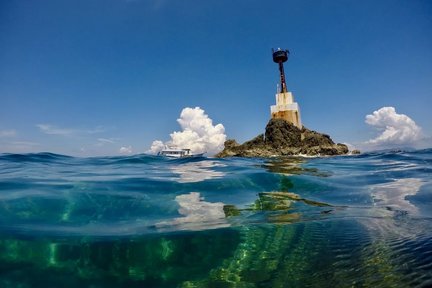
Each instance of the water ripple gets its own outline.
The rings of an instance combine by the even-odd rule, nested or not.
[[[221,159],[203,158],[170,160],[142,154],[134,156],[78,158],[49,153],[0,155],[0,252],[0,287],[28,287],[38,279],[50,279],[52,286],[57,287],[66,280],[72,287],[283,287],[288,283],[294,287],[428,287],[432,282],[432,178],[432,149],[418,151],[378,152],[342,157],[308,159],[296,157],[265,159]],[[39,287],[50,286],[42,281]]]

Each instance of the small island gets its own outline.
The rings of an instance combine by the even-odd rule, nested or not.
[[[288,50],[278,49],[273,51],[273,61],[279,65],[280,78],[279,93],[276,94],[276,105],[270,106],[271,114],[271,118],[265,129],[265,134],[261,134],[241,145],[232,139],[225,141],[223,150],[214,156],[219,157],[264,157],[287,156],[297,155],[312,156],[331,156],[348,154],[349,152],[347,145],[333,142],[329,135],[324,134],[308,129],[302,125],[299,105],[294,100],[293,94],[287,90],[283,65],[288,59],[289,54]],[[355,154],[360,153],[357,149],[351,152]]]
[[[303,127],[300,129],[293,124],[283,119],[273,118],[268,123],[265,130],[265,134],[261,134],[252,139],[242,144],[238,143],[232,139],[225,141],[225,148],[215,156],[218,157],[263,157],[286,156],[296,155],[317,156],[331,155],[329,156],[342,155],[349,153],[347,145],[339,143],[335,144],[329,135],[316,132]]]

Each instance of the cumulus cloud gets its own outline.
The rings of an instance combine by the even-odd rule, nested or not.
[[[161,141],[159,140],[155,140],[154,142],[153,140],[152,146],[151,144],[150,151],[148,152],[156,153],[163,150],[165,148],[165,144]]]
[[[423,134],[421,128],[411,118],[406,115],[397,113],[394,107],[384,107],[368,115],[366,115],[365,122],[380,131],[380,133],[377,137],[366,142],[366,144],[386,148],[398,146],[414,146],[423,139]]]
[[[132,154],[133,151],[131,146],[127,146],[129,147],[122,147],[119,149],[119,153],[124,154]]]
[[[215,154],[223,149],[223,145],[226,139],[225,130],[224,126],[221,124],[213,125],[213,121],[209,117],[204,110],[198,107],[193,108],[187,107],[181,111],[180,118],[176,120],[180,125],[183,131],[177,131],[170,134],[171,140],[164,144],[175,146],[179,148],[186,148],[191,149],[192,153],[204,153]],[[156,153],[163,149],[164,146],[162,141],[157,140],[152,143],[151,148],[149,152]]]

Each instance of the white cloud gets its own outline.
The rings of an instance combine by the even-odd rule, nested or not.
[[[35,125],[40,129],[40,131],[46,134],[53,135],[69,136],[75,133],[76,132],[74,129],[60,128],[56,126],[48,124],[39,124]]]
[[[98,138],[97,141],[98,141],[95,145],[95,146],[100,147],[107,145],[115,144],[116,142],[117,141],[113,138]]]
[[[223,149],[223,145],[226,139],[225,130],[222,124],[213,125],[213,121],[208,116],[203,109],[197,107],[193,108],[187,107],[181,111],[180,118],[176,120],[180,125],[183,131],[177,131],[170,134],[171,139],[167,144],[181,148],[191,149],[192,153],[202,153],[206,152],[210,154],[215,154]],[[150,152],[156,153],[163,148],[163,143],[159,139],[153,142]]]
[[[394,107],[382,107],[382,108],[366,116],[365,122],[375,128],[381,133],[377,137],[366,142],[366,144],[374,147],[385,148],[389,148],[397,146],[416,146],[424,137],[421,129],[411,118],[406,115],[397,113]]]
[[[97,127],[92,129],[84,129],[62,128],[55,125],[47,124],[38,124],[36,125],[40,130],[40,131],[46,134],[52,135],[67,136],[72,136],[94,134],[100,133],[105,131],[106,129],[100,126]]]
[[[25,153],[36,152],[40,151],[40,147],[41,147],[39,143],[27,141],[12,141],[14,142],[2,143],[0,141],[0,153],[4,152],[13,153]]]
[[[161,141],[160,140],[157,140],[153,141],[149,151],[148,152],[148,153],[152,153],[156,154],[161,151],[165,148],[165,144]]]
[[[131,146],[127,146],[129,147],[122,147],[119,149],[119,153],[124,154],[132,154],[133,151]]]
[[[104,132],[107,130],[105,127],[101,126],[98,126],[92,129],[84,130],[81,131],[77,130],[81,133],[88,134],[96,134]]]
[[[12,137],[16,136],[16,131],[14,130],[0,130],[0,138]]]
[[[99,147],[103,147],[107,145],[110,146],[111,144],[111,146],[116,143],[116,139],[114,138],[99,138],[98,137],[96,145],[95,143],[94,146]]]
[[[103,138],[99,138],[97,139],[99,142],[112,144],[116,142],[115,141],[114,139]]]

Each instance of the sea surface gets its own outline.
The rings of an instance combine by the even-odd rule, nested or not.
[[[202,158],[172,160],[143,154],[126,157],[108,157],[78,158],[48,153],[28,154],[0,154],[0,287],[300,287],[432,287],[432,149],[411,152],[385,152],[327,158],[222,159]]]

